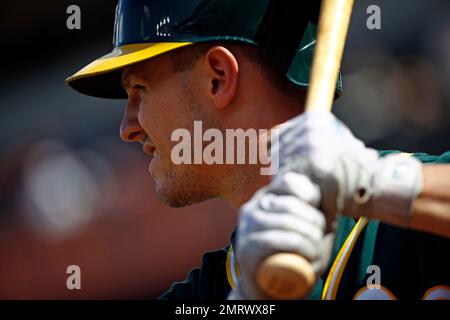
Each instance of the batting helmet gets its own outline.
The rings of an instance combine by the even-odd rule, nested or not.
[[[301,87],[307,88],[315,41],[319,6],[319,1],[258,0],[119,0],[116,12],[113,43],[114,47],[112,52],[96,60],[70,77],[66,81],[72,88],[86,95],[107,98],[127,98],[127,94],[121,86],[121,72],[124,67],[194,43],[215,41],[239,43],[258,46],[272,59],[289,81]],[[337,94],[342,91],[340,76],[337,85]]]

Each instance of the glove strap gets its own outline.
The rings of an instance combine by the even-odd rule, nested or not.
[[[413,201],[421,191],[422,187],[422,163],[413,157],[407,154],[401,154],[399,155],[391,155],[381,159],[379,167],[375,175],[374,180],[375,191],[372,200],[371,212],[376,217],[383,221],[404,227],[408,227],[410,220],[411,209]]]

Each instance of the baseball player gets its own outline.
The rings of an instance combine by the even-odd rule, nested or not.
[[[173,207],[181,207],[220,196],[240,212],[238,230],[232,234],[230,246],[204,255],[201,267],[191,271],[185,281],[173,284],[160,298],[175,300],[266,299],[255,280],[258,263],[274,252],[293,252],[307,258],[316,272],[317,281],[309,299],[450,299],[449,225],[450,214],[450,152],[437,156],[396,152],[378,152],[368,148],[350,132],[348,128],[331,114],[319,112],[304,112],[303,107],[315,41],[318,10],[317,1],[311,3],[276,0],[118,0],[114,30],[114,48],[111,53],[93,62],[66,80],[72,88],[84,94],[103,98],[128,99],[120,131],[123,141],[142,143],[144,152],[152,156],[149,170],[156,183],[156,192],[162,201]],[[230,128],[278,130],[280,138],[270,144],[279,156],[280,170],[272,177],[259,174],[262,165],[210,163],[175,164],[172,158],[174,146],[173,133],[182,127],[194,135],[195,121],[201,121],[203,128],[224,132]],[[374,288],[366,286],[372,274],[370,270],[380,271],[382,281]],[[342,93],[340,78],[336,85],[336,98]]]

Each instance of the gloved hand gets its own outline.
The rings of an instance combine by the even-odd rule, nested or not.
[[[370,218],[374,212],[384,211],[391,221],[404,226],[408,225],[410,208],[413,200],[421,190],[422,182],[422,165],[416,159],[402,155],[395,155],[380,159],[376,151],[365,147],[361,141],[355,138],[347,127],[329,113],[321,112],[307,112],[285,123],[278,128],[278,139],[273,139],[272,147],[279,156],[280,169],[268,186],[258,191],[250,201],[241,208],[237,236],[237,257],[241,272],[241,276],[236,289],[231,292],[229,299],[261,299],[265,298],[257,286],[255,276],[258,264],[266,257],[277,252],[295,252],[309,259],[318,275],[325,269],[329,261],[334,236],[333,224],[337,213],[343,212],[351,216],[363,215]]]
[[[255,276],[258,265],[264,258],[278,252],[291,252],[296,253],[308,259],[312,265],[318,277],[328,265],[334,239],[334,233],[324,236],[326,223],[323,213],[316,209],[320,199],[320,193],[318,187],[311,182],[306,176],[293,172],[286,172],[285,174],[279,175],[267,186],[259,190],[250,201],[241,207],[239,215],[239,226],[237,232],[237,242],[236,255],[239,266],[240,274],[237,286],[230,294],[229,299],[268,299],[257,287]]]
[[[278,137],[273,144],[274,151],[279,153],[280,171],[277,175],[283,174],[289,171],[298,172],[310,178],[312,182],[320,187],[321,199],[318,207],[324,211],[328,221],[333,221],[337,212],[352,216],[364,215],[369,218],[375,213],[383,212],[387,216],[387,220],[401,226],[407,226],[409,222],[409,215],[413,199],[420,193],[422,185],[422,164],[417,160],[404,154],[398,155],[391,155],[381,159],[375,150],[367,148],[361,141],[354,137],[350,130],[331,113],[319,111],[312,111],[300,115],[281,125],[278,132]]]

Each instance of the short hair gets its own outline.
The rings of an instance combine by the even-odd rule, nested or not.
[[[196,62],[207,53],[210,48],[214,46],[223,46],[233,53],[237,53],[243,56],[257,67],[276,89],[286,96],[298,99],[304,99],[305,95],[305,89],[298,86],[288,80],[286,76],[269,56],[260,48],[254,45],[250,45],[222,42],[207,42],[203,43],[198,43],[172,51],[170,55],[174,72],[178,73],[192,70]]]

